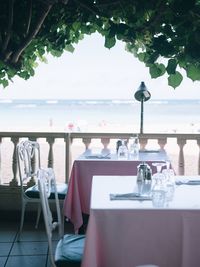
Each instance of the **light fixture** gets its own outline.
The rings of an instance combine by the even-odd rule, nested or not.
[[[141,116],[140,125],[140,132],[142,135],[143,131],[143,112],[144,106],[143,108],[143,103],[147,101],[151,98],[151,94],[150,93],[147,89],[144,82],[141,82],[141,84],[136,92],[135,92],[134,96],[136,100],[141,102],[141,111],[140,118]]]

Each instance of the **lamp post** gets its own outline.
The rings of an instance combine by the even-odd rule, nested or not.
[[[149,100],[151,96],[150,92],[147,89],[144,82],[141,82],[141,83],[138,89],[135,93],[134,96],[136,100],[141,102],[141,106],[140,123],[140,132],[142,135],[143,131],[143,113],[144,107],[143,103]]]

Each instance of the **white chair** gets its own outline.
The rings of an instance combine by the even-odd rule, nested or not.
[[[85,235],[79,235],[69,234],[62,236],[58,243],[56,247],[55,256],[55,260],[54,258],[52,244],[52,232],[58,227],[60,236],[62,233],[62,222],[60,212],[60,208],[58,200],[57,192],[56,188],[55,177],[53,170],[49,168],[50,169],[40,169],[38,172],[38,183],[41,203],[46,231],[48,241],[49,249],[49,254],[52,266],[62,267],[80,267],[82,258],[84,245],[85,241]],[[48,198],[51,193],[51,188],[53,185],[55,192],[56,215],[58,221],[54,221],[49,204]]]
[[[26,140],[21,142],[17,146],[17,157],[19,173],[20,182],[21,190],[21,214],[20,227],[18,235],[18,240],[19,240],[23,227],[24,222],[24,218],[26,206],[28,202],[36,203],[38,206],[37,218],[35,226],[37,229],[41,211],[40,197],[37,182],[37,171],[41,168],[40,153],[40,147],[38,142]],[[67,184],[59,184],[58,189],[58,198],[63,201],[67,192]],[[52,191],[49,199],[54,199],[56,194]]]

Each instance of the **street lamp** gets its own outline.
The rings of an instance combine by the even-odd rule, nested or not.
[[[143,103],[149,100],[151,96],[150,92],[147,89],[144,82],[141,82],[141,84],[138,89],[135,93],[134,96],[136,100],[141,102],[141,111],[140,118],[141,116],[140,125],[140,132],[142,135],[143,131]]]

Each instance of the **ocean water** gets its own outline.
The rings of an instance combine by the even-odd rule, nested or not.
[[[21,131],[25,130],[36,131],[41,131],[45,130],[58,131],[107,132],[133,132],[135,133],[140,131],[140,115],[141,103],[134,100],[58,100],[50,100],[46,99],[38,100],[26,100],[0,100],[0,131]],[[200,100],[150,100],[144,103],[144,132],[148,133],[153,132],[165,133],[174,132],[180,133],[183,132],[200,132]]]

